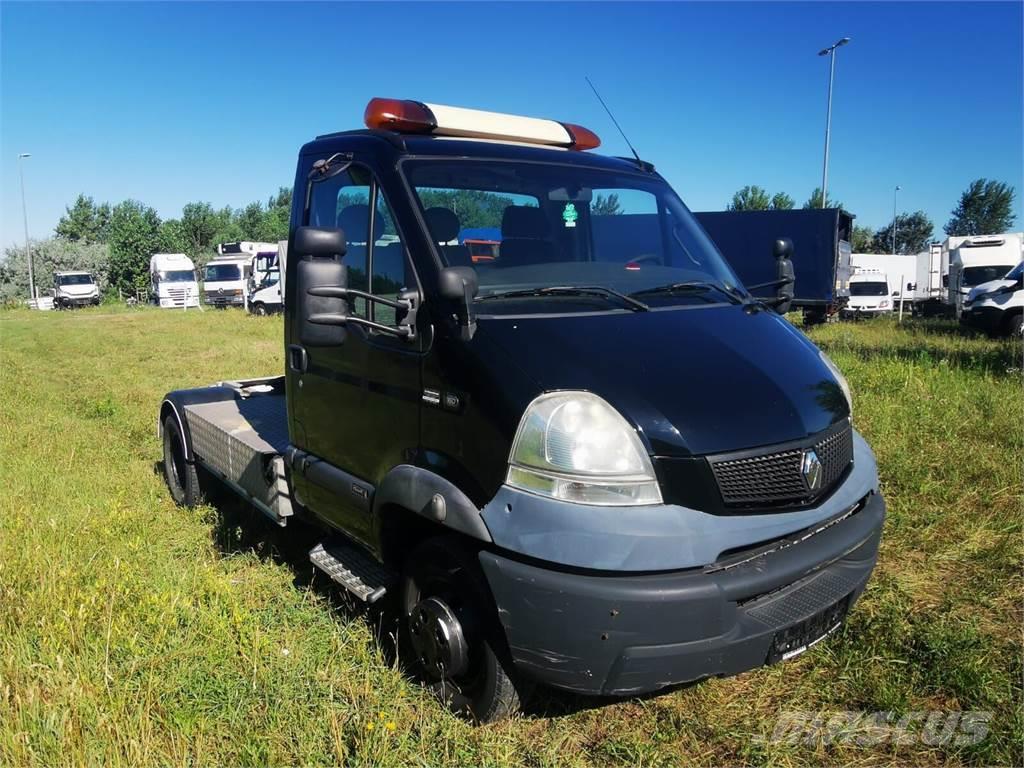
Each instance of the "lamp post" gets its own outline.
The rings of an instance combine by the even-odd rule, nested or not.
[[[836,49],[850,42],[850,38],[844,37],[831,46],[820,51],[818,56],[830,56],[830,70],[826,126],[821,203],[822,208],[826,207],[827,195],[828,171],[832,101],[832,94],[834,75]]]
[[[27,218],[27,210],[25,200],[25,192],[23,168],[22,160],[32,157],[30,153],[20,153],[18,156],[18,162],[22,199],[26,257],[28,264],[30,296],[30,301],[34,301],[36,297],[35,293],[33,264],[29,241]]]
[[[892,228],[892,255],[896,255],[896,235],[898,226],[897,219],[897,194],[901,189],[901,185],[896,185],[894,191],[893,221]]]

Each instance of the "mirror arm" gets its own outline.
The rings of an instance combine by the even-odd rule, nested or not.
[[[414,329],[409,326],[390,326],[378,323],[354,316],[327,313],[311,314],[308,319],[311,324],[342,326],[349,324],[355,324],[404,339],[413,339],[415,335]]]
[[[749,292],[758,289],[777,287],[788,284],[793,281],[784,279],[782,280],[777,280],[756,284],[749,286],[745,286]]]

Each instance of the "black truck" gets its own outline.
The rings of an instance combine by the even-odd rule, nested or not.
[[[796,279],[792,308],[802,310],[806,323],[822,322],[842,309],[849,297],[849,280],[852,273],[850,259],[854,216],[840,209],[801,209],[793,210],[698,212],[694,215],[744,283],[751,286],[767,283],[776,279],[771,257],[773,245],[778,238],[788,238],[792,243]]]
[[[366,110],[367,129],[319,136],[299,152],[288,245],[282,375],[169,392],[158,409],[167,485],[178,504],[195,506],[212,486],[227,486],[283,527],[295,517],[314,522],[323,533],[309,558],[331,578],[367,604],[390,599],[402,623],[398,641],[411,673],[430,682],[453,709],[485,722],[516,711],[525,682],[599,695],[634,695],[705,677],[728,675],[793,657],[839,628],[875,566],[885,511],[872,452],[851,424],[851,395],[842,374],[806,337],[749,292],[682,202],[648,162],[595,155],[598,137],[578,125],[404,101],[373,99]],[[459,233],[484,226],[501,232],[492,258],[475,262]]]

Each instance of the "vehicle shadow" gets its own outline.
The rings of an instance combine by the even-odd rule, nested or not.
[[[224,557],[247,554],[289,569],[295,588],[311,591],[329,604],[339,622],[363,621],[371,631],[386,663],[401,670],[413,682],[420,682],[409,670],[397,641],[399,616],[397,600],[389,595],[373,606],[367,606],[316,569],[309,560],[309,551],[324,538],[322,530],[299,519],[291,518],[285,528],[278,526],[230,490],[223,489],[207,497],[207,504],[213,509],[210,533],[212,542]],[[524,685],[523,717],[531,718],[560,718],[584,711],[599,709],[628,701],[642,700],[698,684],[689,683],[642,696],[626,697],[606,697],[580,694],[540,686]],[[163,461],[156,461],[152,470],[163,478]]]

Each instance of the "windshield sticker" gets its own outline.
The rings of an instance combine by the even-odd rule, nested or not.
[[[575,227],[579,215],[574,204],[570,202],[566,204],[566,205],[563,211],[562,217],[567,228]]]

